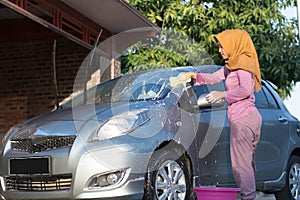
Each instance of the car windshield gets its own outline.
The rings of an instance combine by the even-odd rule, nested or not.
[[[177,70],[170,69],[166,70],[147,71],[136,73],[123,75],[123,76],[101,83],[87,90],[87,104],[99,104],[121,102],[144,101],[148,101],[162,99],[168,94],[170,90],[170,86],[169,77],[173,76],[177,76],[179,72]],[[62,104],[62,108],[67,108],[76,106],[84,104],[84,98],[83,91],[71,99],[67,101]]]

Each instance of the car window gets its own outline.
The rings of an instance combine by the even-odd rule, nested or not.
[[[269,108],[273,109],[277,109],[278,107],[277,103],[273,96],[268,89],[264,86],[257,92],[255,92],[255,104],[257,108],[269,109]]]
[[[257,108],[262,108],[266,109],[270,106],[269,105],[265,95],[263,88],[257,92],[255,92],[255,104]]]
[[[197,98],[201,95],[206,93],[210,93],[209,92],[207,85],[195,85],[197,86],[193,86],[193,88],[197,97]]]
[[[98,104],[120,102],[143,101],[150,100],[156,100],[164,98],[170,91],[169,76],[177,76],[179,72],[173,70],[169,70],[169,73],[162,73],[159,71],[152,71],[136,73],[125,75],[99,84],[87,90],[87,104]],[[83,91],[62,105],[63,108],[68,108],[84,104],[84,96]]]
[[[264,86],[264,91],[265,93],[269,104],[269,108],[276,109],[280,108],[279,107],[277,103],[277,102],[274,97],[269,90],[265,87]]]
[[[159,79],[147,80],[143,80],[137,83],[133,84],[132,85],[130,89],[124,93],[123,100],[130,101],[137,101],[152,100],[159,99],[165,96],[169,93],[170,89],[169,85],[168,80],[167,78],[161,78]]]
[[[210,93],[212,91],[225,91],[224,81],[222,81],[222,82],[211,85],[193,85],[193,88],[197,98],[198,99],[201,95]],[[226,104],[223,105],[225,106],[217,107],[213,107],[215,106],[205,108],[205,109],[210,108],[218,109],[222,108],[226,108]]]

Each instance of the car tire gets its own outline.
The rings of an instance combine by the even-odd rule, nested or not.
[[[187,200],[193,199],[192,187],[191,180],[187,164],[183,158],[183,157],[174,151],[170,150],[159,150],[154,153],[149,162],[147,173],[145,179],[145,187],[144,200],[170,199]]]
[[[287,170],[286,183],[284,187],[281,191],[275,193],[276,200],[295,200],[300,198],[300,189],[299,191],[300,183],[300,157],[293,155],[292,155],[289,160],[287,166]]]

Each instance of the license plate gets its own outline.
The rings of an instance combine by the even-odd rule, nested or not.
[[[50,158],[48,157],[31,157],[29,158],[13,158],[9,159],[9,174],[12,175],[33,175],[38,174],[49,175],[50,173]]]

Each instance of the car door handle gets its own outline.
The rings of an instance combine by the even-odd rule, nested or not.
[[[280,116],[278,120],[280,120],[278,121],[284,124],[288,124],[288,119],[285,117]]]

